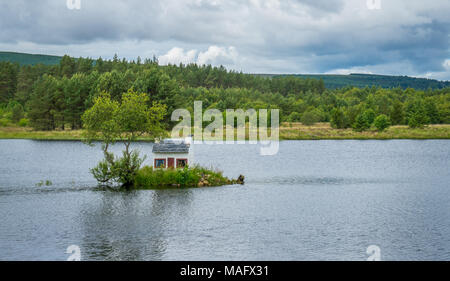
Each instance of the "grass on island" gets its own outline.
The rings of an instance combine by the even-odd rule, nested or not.
[[[299,123],[283,123],[280,128],[280,140],[328,140],[363,139],[450,139],[450,124],[440,125],[430,125],[423,128],[417,128],[413,129],[406,126],[392,126],[383,132],[379,132],[375,130],[371,130],[363,132],[356,132],[351,129],[335,129],[331,127],[329,123],[318,123],[312,126],[306,126]],[[21,139],[44,140],[82,140],[82,130],[70,131],[72,130],[58,131],[35,131],[30,128],[14,127],[0,127],[0,139]],[[153,138],[143,136],[138,141],[153,141]]]
[[[170,187],[179,188],[208,187],[212,187],[236,184],[243,184],[243,180],[231,180],[223,176],[222,172],[204,168],[197,166],[181,169],[155,169],[152,167],[146,166],[139,170],[135,178],[135,189],[149,189],[172,188]]]

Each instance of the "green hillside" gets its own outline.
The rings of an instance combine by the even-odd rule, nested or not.
[[[409,88],[424,90],[429,88],[434,89],[441,89],[446,87],[450,87],[450,81],[441,81],[423,78],[417,78],[405,76],[391,76],[383,75],[361,74],[339,75],[305,75],[300,74],[296,75],[274,75],[271,77],[290,76],[303,78],[322,79],[328,89],[336,89],[348,86],[353,86],[361,88],[367,87],[378,86],[384,88],[393,88],[400,87],[404,89]]]
[[[0,52],[0,62],[9,62],[18,63],[21,65],[34,65],[38,64],[51,65],[59,64],[61,57],[57,56],[43,55],[38,55],[21,53],[7,52]]]

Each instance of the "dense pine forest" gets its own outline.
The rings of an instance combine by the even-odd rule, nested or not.
[[[324,81],[326,89],[336,89],[351,86],[362,88],[374,86],[384,88],[392,88],[399,87],[403,89],[412,88],[421,90],[434,89],[440,89],[450,87],[450,81],[441,81],[432,79],[403,76],[378,75],[372,74],[351,74],[347,75],[327,74],[286,74],[282,75],[266,74],[253,74],[255,75],[270,78],[286,76],[292,76],[300,78],[309,78],[318,80],[322,79]],[[4,52],[0,52],[0,62],[8,62],[17,63],[21,65],[35,65],[39,64],[52,65],[59,64],[62,58],[61,56],[41,55],[30,54],[24,53]]]
[[[192,111],[195,100],[202,100],[204,109],[215,108],[221,110],[241,108],[268,109],[280,109],[281,122],[301,122],[308,125],[318,122],[330,122],[334,128],[353,128],[358,131],[364,131],[377,122],[383,127],[390,125],[408,125],[412,127],[421,127],[428,124],[450,124],[450,88],[422,90],[410,88],[404,89],[400,87],[387,89],[375,86],[359,88],[349,86],[337,89],[327,89],[323,80],[291,76],[271,77],[258,76],[227,70],[223,67],[201,66],[195,64],[160,66],[155,58],[151,59],[129,61],[115,57],[111,60],[80,58],[76,59],[65,55],[57,65],[24,65],[8,62],[0,62],[0,126],[9,126],[13,125],[30,126],[37,130],[47,130],[78,129],[82,128],[81,115],[92,106],[94,98],[103,92],[109,93],[113,99],[120,100],[123,94],[132,88],[137,92],[149,94],[149,102],[158,101],[166,105],[169,113],[178,108],[186,108]],[[165,123],[168,128],[174,125],[167,116]]]

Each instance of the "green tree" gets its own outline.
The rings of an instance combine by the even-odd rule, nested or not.
[[[82,117],[83,127],[85,129],[84,136],[88,144],[92,144],[93,141],[100,140],[103,142],[103,148],[104,152],[107,152],[110,144],[114,143],[119,134],[119,130],[115,119],[115,115],[119,107],[118,101],[112,100],[109,93],[104,92],[94,99],[94,105],[84,113]]]
[[[288,117],[288,122],[301,122],[302,115],[300,113],[296,112],[292,112]]]
[[[342,129],[348,128],[348,120],[346,114],[344,110],[340,108],[336,108],[332,110],[331,115],[331,119],[330,121],[333,128]]]
[[[369,128],[373,123],[375,119],[376,115],[376,114],[374,110],[369,108],[370,109],[365,110],[363,114],[367,121],[369,125]]]
[[[17,88],[17,84],[18,66],[8,62],[0,62],[0,104],[2,103],[6,104],[13,98]]]
[[[159,102],[166,105],[168,112],[173,112],[175,109],[175,102],[174,98],[179,89],[178,84],[176,80],[172,79],[155,66],[153,66],[141,72],[137,75],[136,79],[133,84],[134,89],[139,92],[146,93],[149,97],[148,101],[149,105],[155,101]],[[170,116],[164,121],[168,122]]]
[[[321,119],[320,115],[315,111],[307,111],[305,112],[304,112],[301,118],[302,125],[311,126],[320,121]]]
[[[421,128],[430,123],[430,119],[427,113],[426,108],[424,102],[422,98],[416,98],[413,100],[408,102],[406,112],[409,127],[414,128]]]
[[[81,57],[77,59],[76,64],[76,72],[78,73],[82,73],[87,74],[91,72],[93,68],[93,63],[94,61],[90,58],[83,58]]]
[[[57,119],[60,118],[58,110],[61,99],[59,84],[57,79],[49,75],[45,75],[37,81],[35,85],[29,101],[27,104],[29,111],[28,115],[30,119],[30,124],[34,129],[41,130],[55,130],[57,123]]]
[[[391,120],[393,125],[399,125],[404,124],[404,117],[403,104],[398,100],[396,100],[391,108],[390,119]]]
[[[428,98],[428,99],[425,100],[424,105],[425,110],[427,115],[429,119],[431,124],[439,124],[440,122],[440,115],[436,105],[432,100]]]
[[[389,117],[383,114],[378,116],[377,117],[374,122],[374,126],[378,129],[377,130],[381,132],[388,128],[391,124]]]
[[[64,130],[65,129],[66,121],[66,117],[65,113],[67,109],[65,97],[61,81],[57,79],[56,84],[56,89],[53,91],[47,93],[50,95],[51,105],[51,115],[53,116],[54,124],[54,128],[52,129],[60,129]]]
[[[418,111],[412,113],[409,118],[408,124],[410,128],[422,128],[427,124],[429,124],[429,118],[424,111]]]
[[[13,122],[18,123],[24,116],[24,111],[23,106],[19,103],[16,102],[12,107],[11,111],[12,115],[11,117]]]
[[[366,114],[362,113],[363,114],[359,114],[356,119],[354,124],[353,125],[353,129],[358,132],[360,132],[368,130],[370,128],[370,124],[368,118]]]
[[[32,94],[33,86],[34,82],[37,80],[40,74],[37,68],[36,67],[26,66],[22,66],[18,74],[17,89],[17,90],[15,94],[15,99],[23,105],[27,104],[26,103],[30,98],[31,92]]]
[[[59,72],[61,77],[67,77],[69,78],[75,73],[76,69],[76,64],[75,59],[67,55],[64,55],[61,60],[60,63],[59,68]]]
[[[130,90],[123,95],[121,103],[111,100],[110,95],[104,93],[94,100],[94,105],[83,114],[83,125],[86,130],[85,136],[87,143],[91,144],[95,140],[102,140],[105,159],[90,171],[99,182],[104,184],[119,183],[123,186],[129,188],[133,186],[136,174],[144,160],[140,158],[138,151],[130,149],[131,144],[144,134],[148,136],[157,137],[164,135],[165,131],[161,123],[166,114],[166,107],[156,102],[150,107],[147,106],[148,96],[144,93],[138,93]],[[122,157],[115,157],[113,153],[109,152],[108,148],[110,144],[117,141],[122,142],[125,147]]]
[[[116,100],[120,100],[122,93],[126,92],[130,87],[132,85],[128,85],[126,80],[124,78],[124,73],[115,70],[111,72],[106,72],[100,75],[97,82],[97,87],[96,91],[99,93],[106,92],[110,93],[112,99]]]
[[[356,119],[361,112],[361,108],[360,104],[356,105],[355,105],[348,108],[346,113],[347,113],[348,120],[349,124],[354,124],[356,120]]]
[[[89,82],[86,75],[77,73],[69,79],[64,79],[63,88],[64,93],[65,109],[65,121],[71,125],[71,129],[80,129],[82,126],[81,121],[81,117],[85,110],[85,103],[89,96],[90,91]]]

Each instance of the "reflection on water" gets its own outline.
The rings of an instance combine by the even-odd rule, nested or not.
[[[86,146],[78,142],[42,142],[15,140],[0,140],[0,256],[0,260],[64,260],[69,257],[65,252],[69,245],[80,245],[83,260],[367,260],[366,250],[369,245],[379,245],[384,260],[450,260],[449,189],[450,141],[303,141],[281,142],[279,155],[271,157],[261,157],[257,146],[237,145],[204,145],[195,147],[196,159],[200,164],[219,168],[229,177],[246,176],[246,185],[198,189],[147,190],[128,192],[117,192],[97,187],[89,171],[102,157],[101,149]],[[144,155],[151,153],[152,144],[140,143],[135,145]],[[38,182],[52,181],[52,186],[36,186]],[[152,161],[150,154],[147,165]]]
[[[304,185],[348,185],[369,184],[373,184],[377,183],[380,184],[385,183],[389,183],[389,180],[381,179],[350,178],[328,177],[301,177],[297,176],[281,177],[275,176],[271,178],[266,178],[259,181],[253,181],[253,183],[275,184],[280,185],[291,185],[295,184]]]
[[[170,217],[181,217],[187,215],[190,204],[191,190],[185,190],[179,191],[169,190],[144,191],[142,192],[137,191],[131,192],[103,192],[99,206],[89,206],[82,214],[81,220],[85,239],[82,243],[82,248],[86,249],[85,254],[89,259],[108,260],[162,260],[167,246],[167,235],[166,230],[170,225]],[[91,240],[93,235],[96,241]]]

